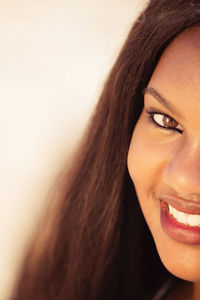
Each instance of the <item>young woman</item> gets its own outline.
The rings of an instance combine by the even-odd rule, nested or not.
[[[85,136],[76,154],[70,171],[59,179],[56,200],[40,228],[41,232],[32,243],[12,298],[20,300],[44,300],[48,299],[65,300],[101,300],[190,299],[195,300],[200,299],[199,289],[200,283],[200,114],[200,1],[180,0],[152,0],[135,23],[108,78]]]

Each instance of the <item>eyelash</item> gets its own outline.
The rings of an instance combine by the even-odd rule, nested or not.
[[[176,121],[176,120],[172,118],[172,117],[167,114],[164,114],[158,111],[147,111],[149,110],[146,111],[150,120],[153,124],[154,125],[157,127],[161,128],[165,130],[172,130],[177,132],[181,134],[182,134],[183,130],[182,130],[178,128],[168,127],[160,125],[159,123],[155,121],[154,116],[155,115],[161,115],[163,117],[167,117],[175,121]],[[178,122],[177,123],[178,125]]]

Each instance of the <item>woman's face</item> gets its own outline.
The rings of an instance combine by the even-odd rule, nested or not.
[[[181,34],[171,43],[165,51],[155,69],[145,92],[144,101],[144,107],[133,133],[127,160],[128,169],[136,190],[141,208],[154,240],[160,257],[163,263],[170,272],[176,276],[189,281],[196,282],[200,281],[200,29],[192,29]]]

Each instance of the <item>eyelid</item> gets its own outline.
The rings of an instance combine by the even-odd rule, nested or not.
[[[169,115],[165,113],[159,112],[161,111],[151,110],[146,110],[147,114],[148,114],[150,119],[152,123],[160,128],[164,129],[165,130],[171,130],[176,131],[182,134],[183,130],[177,121]],[[155,115],[161,115],[162,117],[166,116],[166,117],[170,118],[176,122],[177,122],[178,126],[179,127],[172,128],[174,127],[169,127],[162,125],[155,121],[154,116]]]

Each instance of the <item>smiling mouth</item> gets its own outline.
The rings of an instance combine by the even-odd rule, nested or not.
[[[172,205],[160,199],[160,220],[161,226],[163,230],[168,236],[174,240],[182,243],[191,245],[200,246],[200,214],[188,213],[179,210],[174,208]]]

